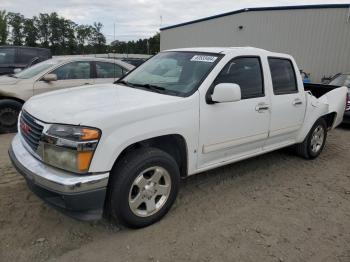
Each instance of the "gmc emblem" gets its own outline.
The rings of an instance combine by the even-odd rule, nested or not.
[[[28,135],[30,133],[31,129],[31,127],[25,123],[23,122],[21,122],[20,125],[22,132]]]

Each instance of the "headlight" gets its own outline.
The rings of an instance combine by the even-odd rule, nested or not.
[[[48,164],[62,169],[76,173],[86,173],[89,169],[92,158],[101,135],[100,130],[94,128],[86,127],[63,125],[58,125],[54,124],[48,129],[43,138],[43,143],[41,146],[43,161]]]

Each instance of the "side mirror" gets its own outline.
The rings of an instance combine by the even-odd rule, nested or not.
[[[214,88],[213,94],[211,95],[211,99],[213,103],[218,103],[233,102],[240,101],[241,99],[241,89],[239,85],[238,84],[228,83],[223,83],[216,85]]]
[[[22,71],[22,69],[20,68],[15,68],[14,70],[14,74],[16,74]]]
[[[44,80],[46,82],[58,81],[57,80],[57,75],[55,74],[47,74],[41,79]]]

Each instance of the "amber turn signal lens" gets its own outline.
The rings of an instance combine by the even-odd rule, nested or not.
[[[93,152],[91,151],[88,151],[84,152],[79,152],[78,155],[77,163],[78,165],[78,169],[80,172],[84,172],[88,171],[93,154]]]
[[[83,128],[82,130],[82,134],[80,138],[82,140],[90,140],[99,139],[100,137],[100,132],[97,130],[93,129]]]

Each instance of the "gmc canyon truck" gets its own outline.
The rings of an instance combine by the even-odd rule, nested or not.
[[[315,159],[324,147],[328,130],[336,127],[342,120],[346,103],[347,87],[324,89],[310,85],[305,91],[298,67],[290,55],[269,52],[261,49],[245,47],[240,48],[193,48],[164,51],[149,60],[114,84],[101,84],[88,88],[80,87],[48,93],[32,97],[24,105],[17,124],[19,132],[13,139],[9,153],[15,168],[25,177],[30,188],[47,202],[70,215],[85,220],[98,219],[104,214],[129,227],[145,227],[161,219],[170,209],[177,195],[181,178],[289,146],[294,146],[298,154],[307,159]]]

